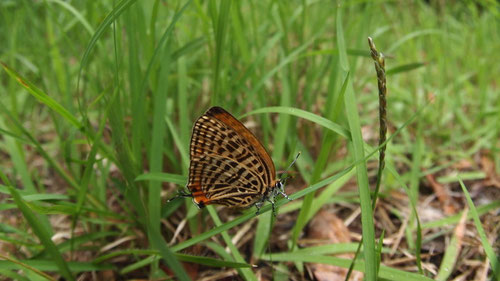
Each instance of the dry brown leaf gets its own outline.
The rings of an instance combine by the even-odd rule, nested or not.
[[[449,196],[448,191],[443,185],[437,182],[432,174],[427,174],[426,177],[435,193],[438,199],[441,203],[443,207],[443,210],[446,215],[452,215],[456,213],[456,210],[452,203],[451,197]]]
[[[332,213],[324,210],[322,210],[310,221],[308,228],[308,234],[307,238],[311,240],[324,241],[325,244],[336,243],[346,243],[351,242],[350,236],[350,232],[342,220]],[[331,265],[311,263],[306,265],[313,274],[316,279],[320,281],[324,281],[345,280],[347,269]],[[361,280],[362,276],[359,272],[354,272],[351,276],[351,280]],[[354,255],[350,254],[338,254],[337,257],[352,259]]]
[[[480,160],[482,169],[484,171],[486,175],[485,184],[489,186],[493,186],[497,188],[500,188],[500,175],[497,174],[496,171],[495,163],[493,161],[490,157],[488,152],[483,152],[482,151],[481,156]]]

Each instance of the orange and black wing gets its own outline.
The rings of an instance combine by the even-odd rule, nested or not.
[[[218,107],[212,107],[194,123],[190,147],[190,160],[189,181],[186,187],[191,191],[195,203],[202,207],[208,204],[219,204],[229,206],[246,207],[251,205],[265,194],[275,181],[275,168],[271,158],[263,146],[253,134],[243,124],[222,108]]]

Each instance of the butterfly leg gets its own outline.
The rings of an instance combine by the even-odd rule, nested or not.
[[[280,191],[280,195],[281,193],[288,201],[292,201],[293,200],[289,198],[287,194],[282,191]]]
[[[284,191],[284,187],[285,186],[281,185],[278,192],[282,195],[289,201],[293,200],[291,199],[290,199],[286,193]]]
[[[260,213],[260,208],[262,207],[263,203],[264,202],[260,201],[255,203],[255,207],[257,208],[256,215],[259,215]]]
[[[266,199],[263,195],[263,197],[261,199],[254,204],[257,209],[256,215],[259,215],[260,213],[260,209],[264,203]]]
[[[267,201],[271,203],[273,215],[276,217],[276,213],[275,204],[274,200],[271,198],[266,198]]]

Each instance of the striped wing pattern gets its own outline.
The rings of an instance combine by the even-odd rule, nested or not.
[[[268,153],[255,136],[240,122],[229,113],[220,107],[212,107],[195,122],[190,145],[190,159],[189,180],[187,186],[193,197],[194,202],[200,207],[210,204],[217,204],[235,207],[249,207],[268,194],[276,182],[276,174],[274,165]]]

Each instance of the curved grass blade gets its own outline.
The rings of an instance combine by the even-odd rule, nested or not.
[[[56,279],[47,274],[40,270],[34,267],[20,261],[11,257],[6,256],[2,254],[0,254],[0,258],[4,259],[12,264],[18,265],[19,269],[30,271],[34,273],[39,276],[48,280],[53,280],[55,281]],[[0,261],[0,268],[4,269],[1,263],[5,261]]]
[[[40,102],[50,108],[65,119],[79,130],[83,127],[79,120],[67,110],[63,106],[29,81],[24,78],[18,73],[2,62],[1,64],[6,72],[13,78],[23,87],[34,97]]]
[[[231,252],[233,256],[235,261],[241,263],[245,263],[245,261],[232,241],[230,235],[225,231],[224,230],[221,234],[224,241]],[[252,280],[256,281],[258,280],[255,274],[250,270],[246,268],[239,268],[238,271],[244,278],[246,280]],[[210,215],[217,226],[221,226],[223,224],[222,223],[215,210],[212,206],[210,206],[207,208]]]
[[[50,233],[39,220],[34,212],[29,208],[15,188],[11,186],[8,180],[0,170],[0,176],[7,186],[19,210],[20,210],[35,234],[40,240],[52,258],[58,269],[60,274],[67,280],[75,280],[73,275],[70,270],[60,251],[51,239],[51,235]]]
[[[164,173],[154,172],[156,173],[150,173],[142,174],[136,177],[134,181],[149,181],[153,180],[157,181],[174,183],[180,185],[185,185],[187,180],[186,176],[176,174]]]
[[[372,206],[372,201],[368,179],[366,163],[363,159],[365,159],[362,135],[356,98],[353,87],[349,74],[350,69],[348,60],[346,50],[343,32],[342,15],[343,7],[338,7],[337,12],[336,28],[337,34],[337,46],[339,49],[339,60],[342,74],[341,77],[345,78],[347,87],[344,96],[344,103],[347,120],[351,134],[352,140],[351,145],[352,154],[356,163],[356,171],[361,210],[362,233],[363,241],[363,250],[365,265],[365,276],[366,280],[373,281],[377,279],[376,271],[375,238]]]
[[[408,72],[419,68],[427,65],[427,63],[423,63],[417,62],[419,63],[414,63],[406,64],[398,66],[392,68],[387,70],[385,73],[387,76],[392,75],[393,75],[404,72]]]
[[[65,9],[69,11],[74,17],[74,18],[78,20],[82,25],[89,33],[89,34],[93,34],[94,30],[90,24],[86,19],[84,15],[78,11],[75,7],[71,5],[67,2],[59,0],[47,0],[47,2],[52,2],[57,4],[61,6]]]
[[[242,117],[249,115],[255,114],[266,113],[278,113],[287,114],[302,118],[310,121],[326,128],[344,137],[349,140],[351,138],[349,130],[325,118],[304,110],[295,108],[287,107],[283,107],[267,107],[255,110],[243,115]]]
[[[494,250],[489,242],[483,227],[480,220],[478,212],[465,186],[460,177],[458,179],[460,183],[462,189],[467,200],[468,206],[469,204],[470,213],[472,217],[480,238],[484,250],[490,262],[493,273],[497,281],[500,281],[500,264],[498,260]]]
[[[81,76],[83,70],[86,66],[88,62],[90,54],[94,48],[98,41],[104,33],[107,28],[130,6],[138,0],[121,0],[113,9],[104,19],[98,27],[95,32],[87,46],[80,64],[80,66],[77,83],[77,91],[78,93]]]
[[[351,265],[351,260],[337,257],[317,255],[309,255],[298,252],[287,252],[283,253],[272,253],[272,260],[276,262],[278,261],[287,262],[305,262],[327,264],[347,268]],[[386,280],[391,280],[398,281],[402,280],[409,281],[431,281],[432,279],[419,274],[404,271],[386,266],[381,265],[379,271],[379,278]],[[355,270],[364,272],[365,264],[363,261],[356,261],[354,267]],[[271,260],[270,255],[264,255],[261,257],[265,260]]]
[[[207,257],[176,253],[175,255],[177,259],[184,262],[188,262],[200,264],[213,267],[218,267],[241,268],[246,268],[253,267],[249,264],[229,261],[224,261],[212,258]],[[95,263],[100,263],[106,260],[120,256],[133,255],[156,255],[159,253],[154,250],[132,249],[125,250],[115,251],[114,252],[101,256],[93,261]],[[159,257],[155,258],[159,260]],[[153,259],[151,262],[155,261]]]

